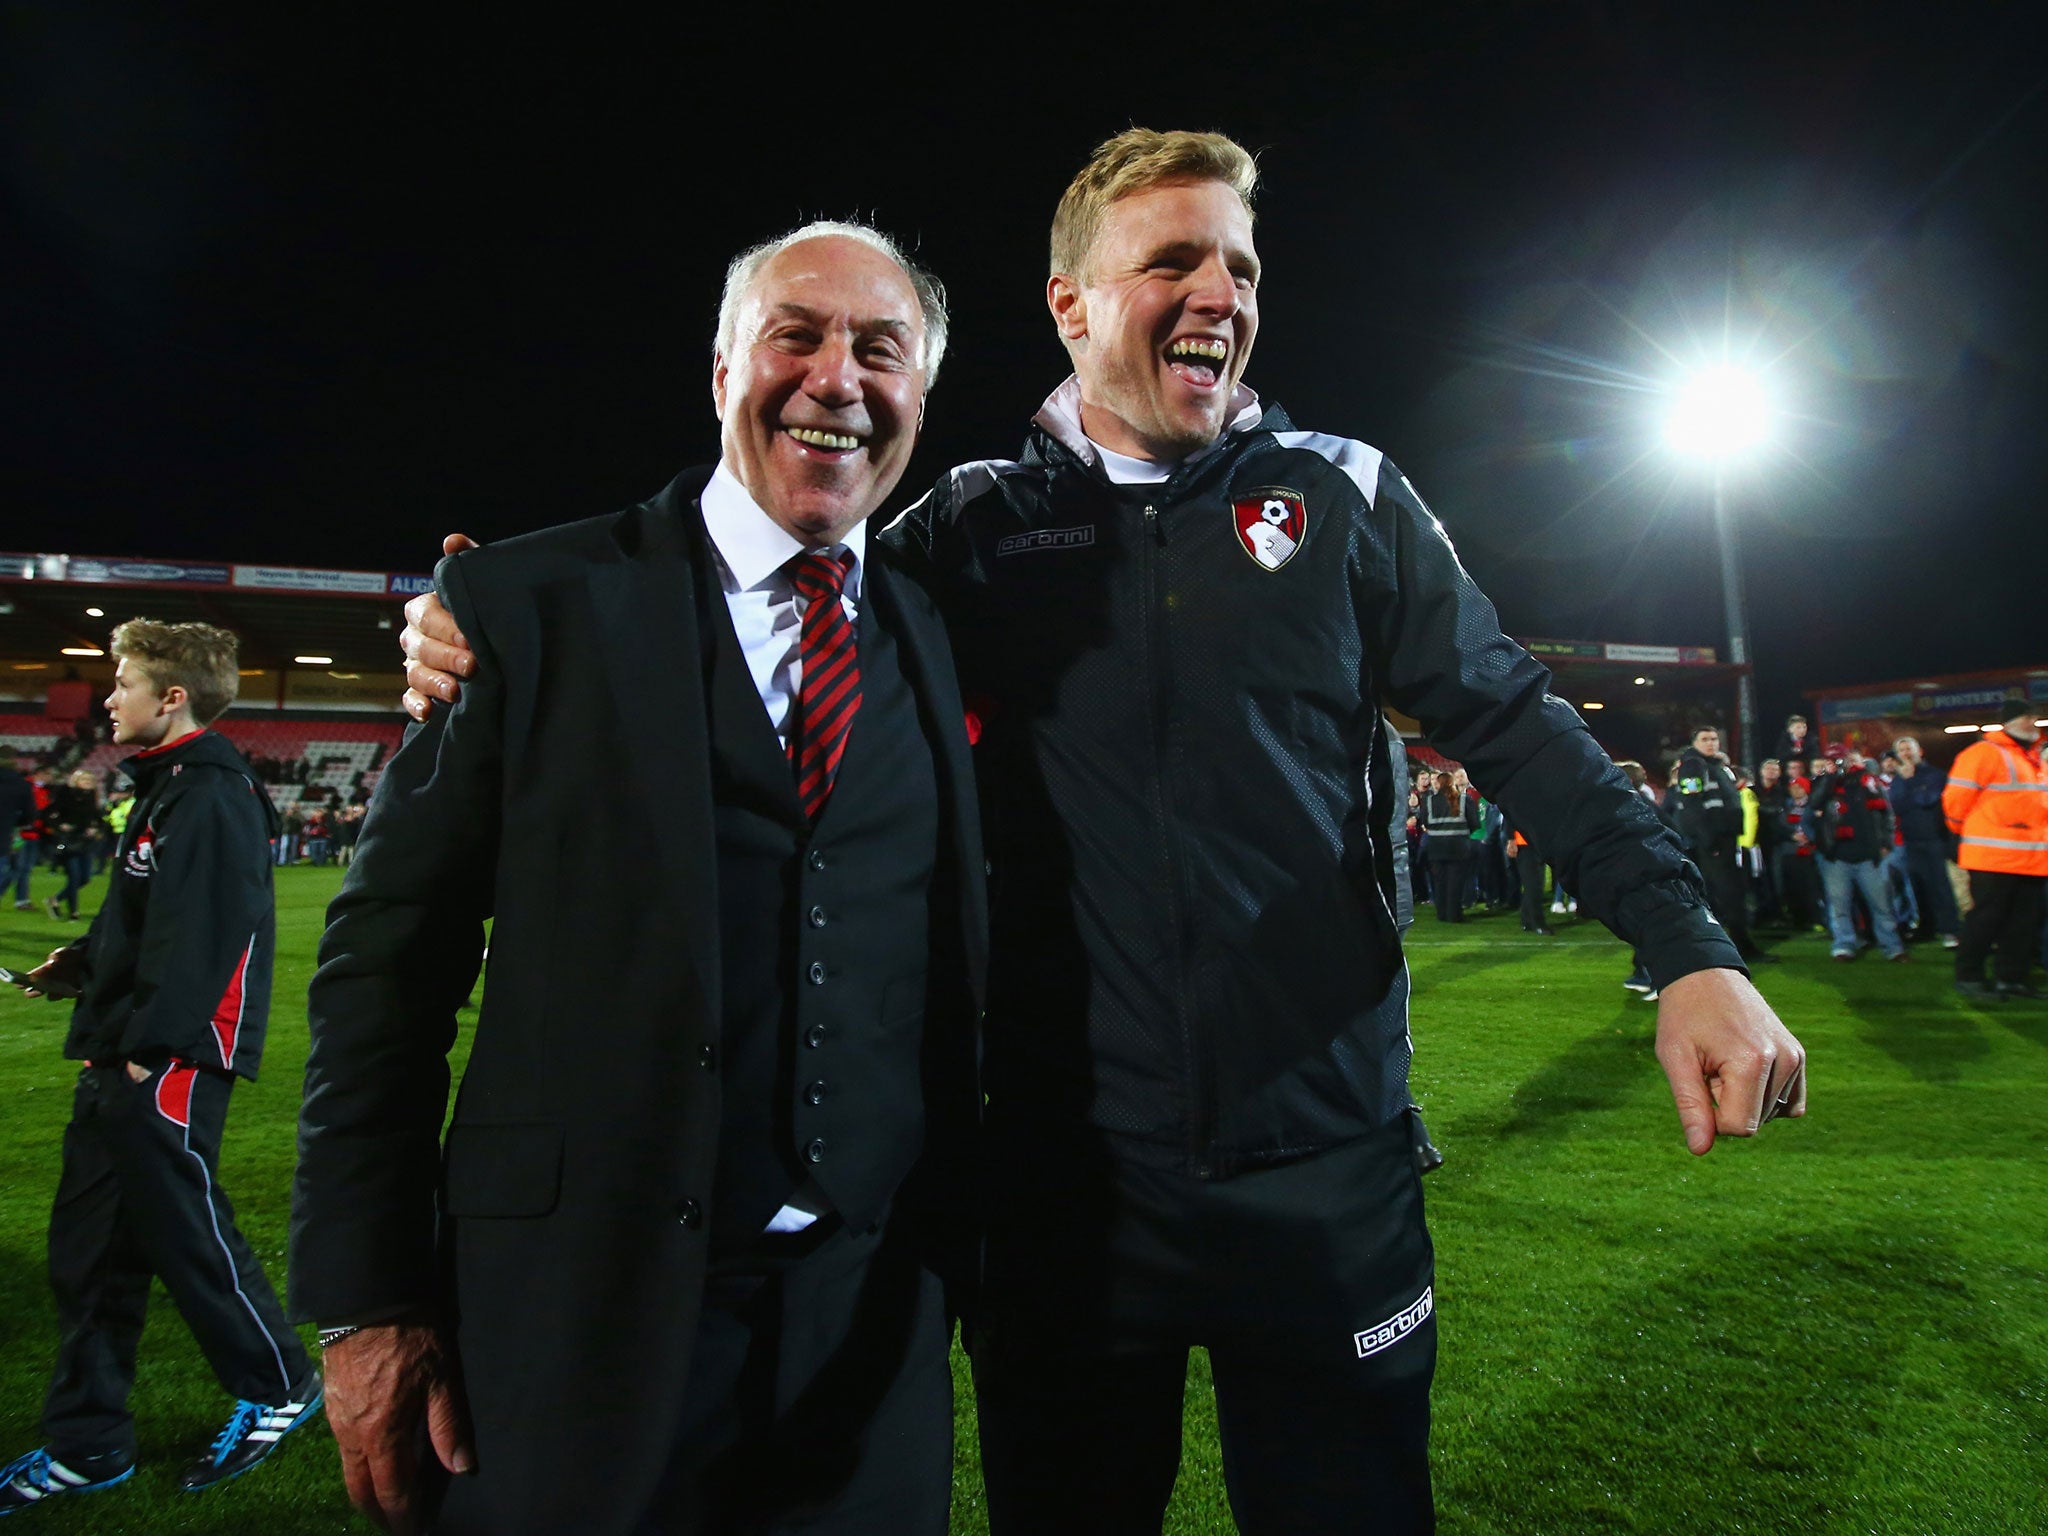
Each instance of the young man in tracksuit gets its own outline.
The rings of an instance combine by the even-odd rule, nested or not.
[[[1188,1349],[1210,1350],[1228,1494],[1239,1530],[1425,1532],[1434,1524],[1426,1450],[1435,1348],[1433,1265],[1417,1173],[1429,1155],[1409,1098],[1408,980],[1393,905],[1385,703],[1411,715],[1544,850],[1586,909],[1638,945],[1662,988],[1658,1047],[1693,1151],[1804,1108],[1803,1052],[1747,981],[1694,870],[1460,567],[1442,528],[1395,468],[1365,444],[1303,431],[1238,383],[1258,326],[1250,155],[1221,135],[1132,130],[1105,144],[1066,192],[1054,223],[1048,305],[1077,372],[1044,403],[1020,459],[963,465],[881,537],[934,592],[951,631],[964,694],[983,727],[975,759],[992,873],[986,1052],[986,1260],[972,1344],[992,1532],[1158,1532],[1178,1465]],[[414,713],[455,695],[459,632],[425,600],[409,608]]]
[[[254,1079],[265,1035],[275,937],[269,841],[277,826],[269,800],[227,739],[206,728],[235,698],[237,637],[213,626],[133,620],[113,633],[117,678],[107,701],[116,743],[142,748],[121,765],[135,786],[135,804],[117,847],[110,889],[88,933],[29,974],[37,995],[76,999],[64,1054],[82,1062],[49,1231],[49,1269],[62,1337],[42,1416],[48,1444],[0,1469],[0,1515],[22,1512],[56,1497],[108,1488],[132,1476],[138,1447],[127,1404],[152,1276],[162,1279],[236,1406],[213,1446],[182,1474],[181,1488],[196,1492],[254,1466],[319,1405],[323,1385],[239,1230],[217,1169],[229,1093],[237,1077]]]

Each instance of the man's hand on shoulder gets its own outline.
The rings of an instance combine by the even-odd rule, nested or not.
[[[474,1453],[454,1353],[438,1328],[426,1324],[394,1323],[366,1326],[324,1351],[328,1418],[340,1451],[346,1485],[352,1502],[384,1527],[403,1534],[423,1528],[422,1480],[416,1451],[418,1426],[423,1419],[440,1465],[458,1476],[474,1469]]]
[[[436,593],[430,592],[409,600],[403,609],[407,622],[399,640],[407,661],[405,672],[407,686],[402,705],[413,718],[423,722],[429,718],[434,702],[453,703],[460,695],[459,678],[474,675],[475,659],[458,627]],[[457,554],[480,546],[459,532],[443,538],[443,555]]]
[[[1709,969],[1686,975],[1662,988],[1658,1004],[1657,1056],[1668,1077],[1690,1151],[1697,1155],[1710,1151],[1717,1134],[1750,1136],[1772,1118],[1804,1116],[1806,1104],[1805,1051],[1750,981],[1734,969]]]

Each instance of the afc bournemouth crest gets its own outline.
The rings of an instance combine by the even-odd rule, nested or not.
[[[1233,502],[1233,514],[1238,541],[1248,555],[1264,570],[1277,570],[1291,558],[1306,536],[1306,512],[1301,493],[1278,487],[1258,490]]]

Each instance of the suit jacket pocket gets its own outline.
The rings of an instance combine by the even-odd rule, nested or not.
[[[560,1196],[563,1134],[559,1125],[541,1123],[458,1123],[449,1129],[445,1151],[442,1208],[447,1215],[465,1217],[534,1217],[551,1213]]]

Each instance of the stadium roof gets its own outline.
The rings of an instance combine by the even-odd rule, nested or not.
[[[341,669],[384,670],[397,667],[398,608],[405,598],[432,586],[427,574],[50,554],[0,553],[0,656],[26,660],[58,659],[68,648],[89,653],[104,646],[113,625],[141,615],[169,622],[201,621],[221,625],[241,635],[244,666],[283,668],[302,656],[319,656]]]
[[[0,659],[59,662],[68,648],[89,653],[105,646],[111,626],[139,614],[169,622],[200,621],[223,625],[242,636],[242,665],[260,668],[324,667],[340,673],[395,674],[399,663],[396,645],[402,601],[432,586],[428,574],[56,554],[0,553]],[[1531,638],[1524,644],[1556,674],[1556,691],[1582,710],[1607,710],[1604,716],[1587,715],[1601,733],[1627,739],[1625,750],[1650,751],[1641,720],[1630,730],[1623,719],[1677,707],[1717,709],[1732,698],[1733,682],[1744,668],[1719,660],[1714,648]],[[1395,713],[1395,725],[1412,736],[1417,725]]]

